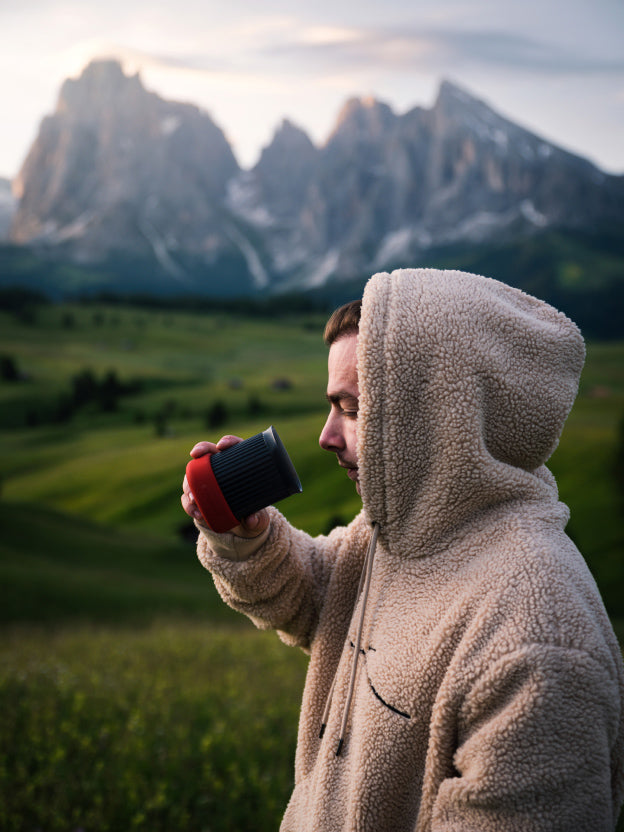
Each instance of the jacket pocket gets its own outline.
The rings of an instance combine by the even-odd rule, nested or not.
[[[379,701],[387,708],[394,713],[406,719],[411,719],[411,715],[408,713],[399,709],[388,702],[383,698],[375,688],[369,676],[368,679],[369,685],[372,692]]]
[[[375,648],[371,646],[366,650],[361,650],[364,655],[368,685],[375,698],[386,708],[393,713],[406,720],[411,720],[411,714],[403,703],[399,703],[395,698],[380,681],[375,681],[371,672],[371,666],[377,659]]]

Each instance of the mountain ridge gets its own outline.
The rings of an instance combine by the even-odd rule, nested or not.
[[[378,270],[421,262],[428,251],[441,247],[518,240],[553,229],[585,230],[621,227],[624,216],[624,178],[605,173],[588,160],[566,151],[507,119],[454,83],[443,80],[432,108],[416,106],[401,114],[374,97],[352,97],[345,102],[325,143],[316,147],[305,131],[285,118],[253,167],[242,170],[222,130],[206,112],[192,105],[166,101],[144,88],[138,75],[126,76],[117,61],[95,61],[76,79],[69,79],[61,86],[56,111],[44,120],[13,187],[20,200],[9,232],[12,244],[35,247],[43,256],[103,269],[124,259],[152,265],[161,285],[224,295],[309,289],[340,281],[351,281]]]

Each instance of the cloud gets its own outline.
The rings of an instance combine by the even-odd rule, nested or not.
[[[395,73],[416,72],[441,75],[467,70],[521,72],[551,77],[624,75],[624,57],[619,49],[576,49],[564,42],[547,41],[539,36],[497,27],[470,28],[466,26],[395,26],[375,27],[308,24],[293,18],[264,19],[258,28],[250,18],[243,24],[234,24],[229,32],[229,42],[238,44],[235,50],[222,49],[222,43],[211,44],[207,47],[145,54],[136,56],[164,68],[208,74],[222,74],[246,76],[261,74],[277,77],[315,76],[323,79],[347,72],[352,78],[358,74],[382,73],[386,77]]]
[[[603,54],[594,55],[550,44],[533,37],[497,29],[470,29],[447,28],[392,28],[351,30],[347,38],[308,39],[303,31],[301,36],[288,42],[277,42],[263,47],[258,53],[262,60],[277,64],[286,63],[324,74],[347,68],[369,69],[381,65],[385,71],[392,70],[400,71],[419,69],[430,72],[436,69],[446,70],[465,65],[529,71],[559,75],[581,73],[624,73],[624,59]]]
[[[112,47],[110,51],[115,54],[128,66],[135,64],[140,67],[155,67],[163,69],[178,70],[211,74],[232,73],[237,71],[236,60],[220,56],[208,55],[204,53],[181,54],[171,54],[164,52],[151,52],[134,49]]]

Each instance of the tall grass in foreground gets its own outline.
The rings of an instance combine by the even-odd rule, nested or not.
[[[0,828],[5,832],[123,832],[138,830],[160,832],[276,832],[292,788],[296,724],[306,662],[304,654],[280,644],[274,634],[257,632],[248,627],[208,630],[205,625],[168,622],[144,630],[84,628],[54,632],[22,628],[4,633],[0,647]],[[623,815],[616,832],[624,832]]]
[[[85,629],[44,633],[40,630],[4,632],[0,648],[0,828],[6,832],[123,831],[149,828],[150,832],[210,832],[277,829],[292,787],[296,726],[306,661],[304,654],[281,644],[274,634],[256,632],[249,627],[209,630],[206,626],[168,623],[141,630]]]

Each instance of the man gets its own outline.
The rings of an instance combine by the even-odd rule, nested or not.
[[[201,528],[198,551],[225,601],[263,628],[276,627],[282,639],[311,653],[299,728],[294,790],[283,820],[282,832],[361,830],[380,832],[520,832],[600,832],[613,829],[624,789],[623,671],[620,651],[594,582],[580,554],[564,533],[569,511],[558,500],[555,480],[543,464],[554,450],[575,396],[584,357],[584,344],[576,326],[552,307],[496,281],[459,272],[404,270],[372,277],[361,302],[337,311],[327,325],[329,418],[319,438],[359,488],[364,508],[349,526],[315,539],[292,527],[274,507],[257,513],[230,534],[218,535],[203,526],[185,482],[184,506]],[[213,453],[238,440],[227,436],[218,445],[199,443],[191,454]]]

